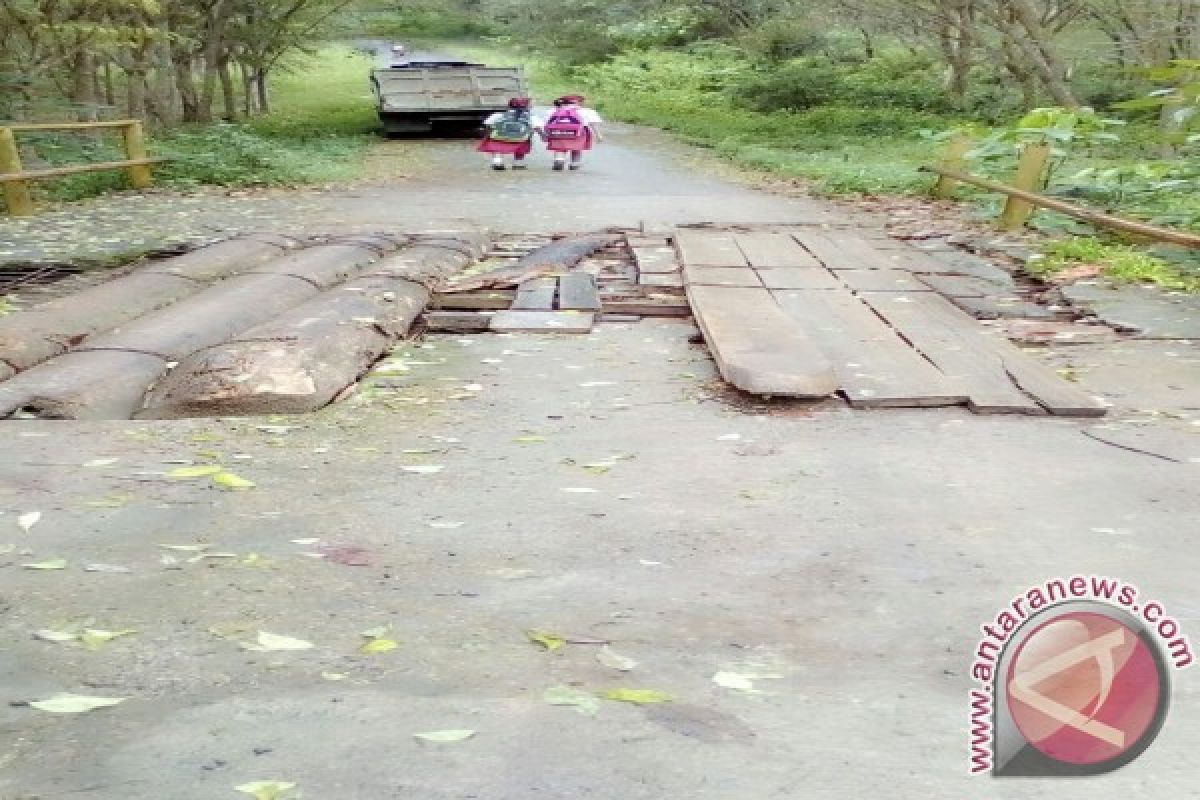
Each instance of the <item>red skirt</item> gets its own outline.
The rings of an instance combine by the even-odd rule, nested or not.
[[[577,152],[591,150],[593,146],[593,141],[594,137],[590,128],[585,128],[582,136],[572,139],[551,139],[547,141],[547,149],[553,152]]]
[[[532,140],[518,143],[514,142],[505,142],[493,140],[489,137],[484,139],[477,148],[479,152],[491,154],[502,155],[527,156],[532,152]]]

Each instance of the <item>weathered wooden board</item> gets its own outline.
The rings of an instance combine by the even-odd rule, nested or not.
[[[832,364],[796,321],[783,311],[766,289],[690,286],[688,292],[697,320],[724,379],[737,388],[756,395],[809,398],[825,398],[839,388]]]
[[[1095,417],[1107,415],[1108,407],[1102,401],[1063,379],[1050,367],[1040,362],[1014,345],[1006,338],[987,334],[977,326],[967,321],[968,330],[972,331],[980,346],[989,350],[1001,360],[1003,368],[1013,383],[1030,395],[1050,413],[1058,416]],[[930,315],[936,315],[949,326],[959,328],[967,318],[949,302],[936,295],[920,296]]]
[[[686,285],[735,287],[746,288],[761,288],[763,285],[757,272],[747,267],[739,268],[699,268],[688,265],[683,272]]]
[[[941,294],[950,297],[963,297],[978,298],[1007,292],[1005,287],[977,278],[969,276],[938,274],[922,274],[919,279],[925,284]]]
[[[682,288],[684,285],[684,280],[682,275],[678,273],[670,273],[668,274],[644,274],[639,279],[639,284],[643,286],[663,288]]]
[[[978,413],[996,413],[1043,414],[1043,408],[1017,387],[1009,377],[1003,360],[987,336],[979,330],[974,321],[960,313],[942,297],[934,293],[863,292],[860,296],[922,354],[936,365],[948,378],[960,382],[969,395],[969,406]]]
[[[797,321],[830,359],[842,390],[852,406],[861,408],[884,407],[932,407],[962,405],[968,401],[968,394],[962,384],[948,378],[904,341],[859,299],[846,290],[781,291],[773,293],[779,305]]]
[[[506,332],[511,333],[523,332],[540,333],[586,334],[591,332],[595,322],[595,314],[590,312],[564,311],[533,311],[511,310],[498,312],[492,317],[491,330],[498,333]]]
[[[843,289],[843,284],[834,274],[823,268],[816,269],[808,268],[775,268],[759,270],[758,276],[767,288],[779,290],[790,290]]]
[[[659,302],[646,300],[606,300],[602,306],[605,313],[634,315],[648,317],[684,318],[692,315],[692,309],[686,302],[674,303]]]
[[[796,240],[784,233],[769,232],[739,233],[736,238],[739,247],[751,266],[762,269],[787,268],[821,268],[822,264],[810,253],[798,244]]]
[[[846,232],[811,228],[802,228],[792,230],[793,237],[828,268],[835,270],[858,269],[883,269],[892,267],[893,263],[887,254],[875,248],[866,240]]]
[[[425,313],[423,318],[426,330],[433,332],[462,333],[475,333],[489,330],[494,314],[470,311],[430,311]]]
[[[632,250],[639,274],[660,274],[676,272],[680,271],[680,265],[674,248],[668,247],[637,247]]]
[[[590,273],[575,271],[560,277],[558,282],[559,310],[568,310],[597,311],[601,309],[601,301],[595,277]]]
[[[538,278],[521,283],[512,305],[512,310],[553,310],[558,284],[556,278]]]
[[[436,309],[457,310],[501,310],[510,308],[516,296],[514,291],[494,291],[489,291],[465,293],[436,293],[433,297],[431,307]]]
[[[878,269],[865,269],[863,270],[842,270],[837,272],[837,277],[843,281],[850,289],[860,291],[892,291],[923,292],[932,290],[910,273],[900,270]]]
[[[687,266],[704,267],[742,267],[749,265],[737,243],[735,233],[692,229],[679,229],[674,236],[676,246],[682,263]]]

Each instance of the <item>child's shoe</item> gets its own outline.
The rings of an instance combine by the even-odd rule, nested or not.
[[[495,157],[492,161],[491,165],[493,170],[500,171],[504,171],[506,168],[505,164],[504,159],[500,157]]]
[[[555,171],[563,171],[566,165],[566,161],[565,158],[560,158],[556,157],[554,160],[552,169]]]

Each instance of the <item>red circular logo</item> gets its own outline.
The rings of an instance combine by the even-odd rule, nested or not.
[[[1013,658],[1008,671],[1006,690],[1011,717],[1028,743],[1053,760],[1076,765],[1095,765],[1123,756],[1155,733],[1161,698],[1166,689],[1155,655],[1138,633],[1120,621],[1097,613],[1069,612],[1044,623],[1025,639]]]

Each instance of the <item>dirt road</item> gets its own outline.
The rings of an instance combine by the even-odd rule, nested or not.
[[[1132,766],[1095,782],[996,782],[966,777],[969,668],[981,629],[1013,595],[1049,578],[1096,573],[1135,582],[1199,636],[1197,497],[1200,364],[1194,342],[1075,346],[1059,358],[1119,407],[1104,429],[1087,422],[973,416],[959,410],[864,412],[746,403],[723,390],[689,323],[604,324],[589,337],[439,336],[397,351],[391,388],[306,418],[156,423],[6,422],[0,462],[0,798],[204,799],[239,796],[233,787],[266,779],[298,784],[291,797],[334,800],[425,799],[891,797],[895,798],[1196,797],[1194,753],[1200,742],[1200,707],[1193,674],[1179,674],[1168,722],[1158,742]],[[425,165],[410,182],[311,194],[293,201],[274,195],[232,202],[288,229],[355,224],[417,230],[468,221],[508,232],[578,230],[656,222],[817,222],[845,216],[814,201],[780,198],[707,176],[690,166],[687,152],[652,134],[620,130],[579,175],[553,175],[544,161],[525,173],[492,174],[464,142],[428,144]],[[50,714],[22,704],[62,692],[127,700],[83,715]],[[36,638],[37,630],[74,634],[85,628],[136,632],[90,648]],[[219,463],[257,486],[229,492],[180,467]],[[665,692],[674,702],[642,705],[593,698],[620,687]],[[260,631],[312,644],[304,650],[263,650]],[[475,731],[464,741],[424,742],[414,733]],[[1084,433],[1133,445],[1157,456],[1104,444]]]

